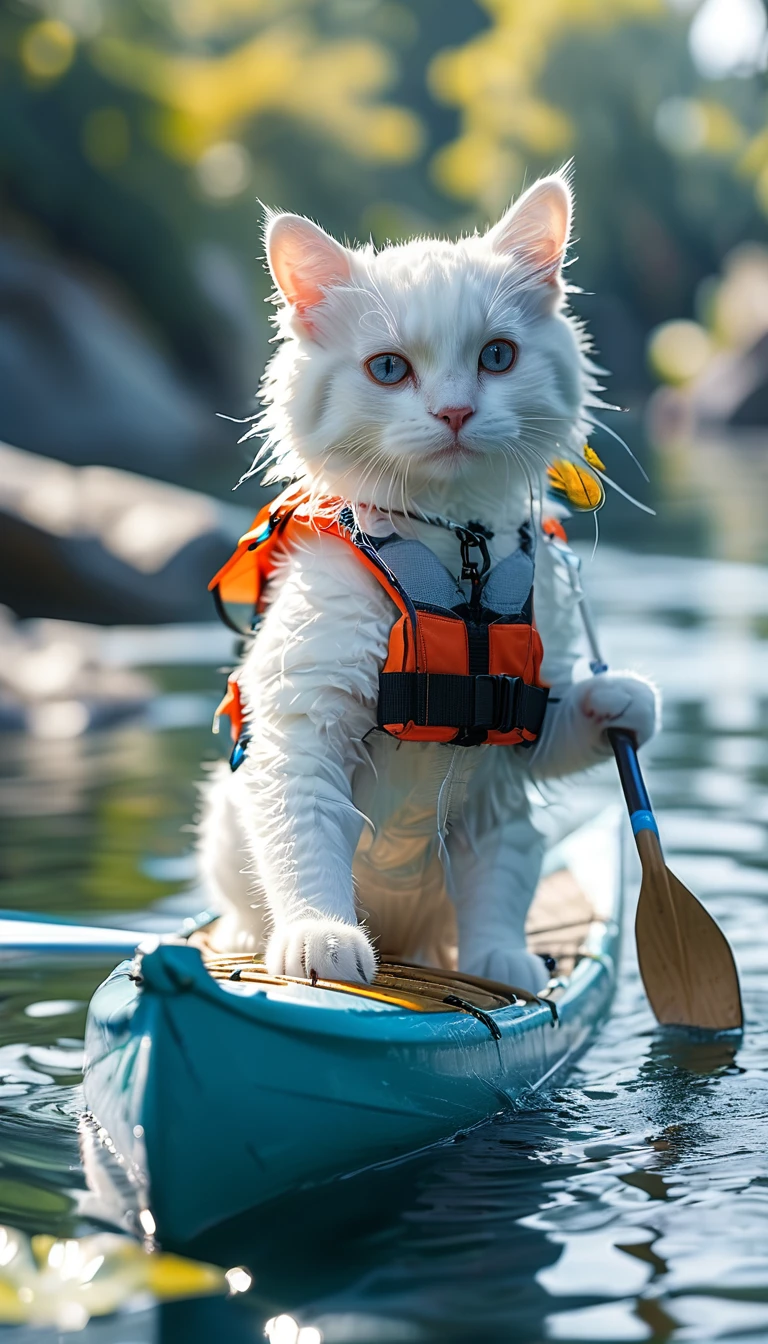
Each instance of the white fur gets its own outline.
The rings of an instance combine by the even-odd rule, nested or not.
[[[270,606],[239,673],[251,733],[246,761],[236,773],[218,770],[209,788],[201,836],[202,870],[224,913],[214,932],[219,946],[264,950],[272,972],[371,980],[377,951],[450,965],[457,940],[461,968],[536,989],[547,979],[541,962],[524,951],[524,921],[538,876],[542,847],[525,805],[525,777],[548,778],[581,770],[611,754],[604,730],[611,724],[634,729],[642,743],[652,734],[657,713],[655,692],[631,673],[572,684],[580,630],[573,598],[545,541],[537,545],[535,613],[545,650],[544,677],[553,685],[544,730],[533,750],[402,743],[374,731],[378,680],[396,611],[382,589],[341,541],[320,536],[286,557],[270,586]],[[391,510],[437,512],[461,522],[478,519],[494,530],[490,558],[495,562],[516,548],[518,527],[534,511],[544,462],[581,448],[598,391],[581,330],[565,311],[560,269],[571,224],[568,181],[562,175],[535,185],[487,235],[448,241],[422,239],[381,251],[344,249],[307,220],[277,215],[268,228],[268,257],[279,289],[281,341],[264,378],[265,413],[259,423],[273,480],[298,475],[317,498],[339,494],[357,506],[367,530],[417,535],[457,574],[459,548],[452,533],[387,514]],[[411,363],[415,375],[400,386],[380,386],[365,373],[365,362],[379,352],[399,353]],[[505,375],[478,371],[479,352],[492,338],[514,341],[520,353]],[[458,437],[436,413],[458,405],[473,411]]]

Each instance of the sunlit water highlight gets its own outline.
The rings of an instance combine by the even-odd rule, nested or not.
[[[382,1344],[386,1341],[682,1340],[768,1338],[768,1042],[764,1025],[768,1016],[768,583],[758,567],[656,558],[638,563],[631,555],[602,549],[587,573],[612,663],[648,671],[666,691],[665,732],[653,749],[647,770],[671,866],[717,916],[734,947],[743,983],[748,1028],[740,1048],[659,1034],[645,1003],[628,938],[614,1012],[591,1052],[554,1093],[421,1159],[351,1183],[323,1204],[286,1209],[285,1225],[264,1230],[255,1218],[205,1245],[206,1258],[248,1267],[255,1279],[251,1291],[234,1299],[152,1306],[128,1299],[126,1315],[91,1323],[80,1336],[90,1344],[259,1339],[266,1323],[272,1344]],[[173,895],[190,873],[187,833],[198,759],[213,756],[206,725],[219,688],[211,667],[164,668],[156,672],[162,692],[145,722],[69,743],[9,739],[0,795],[6,874],[4,906],[131,924],[148,907],[167,925],[201,900]],[[86,1000],[109,966],[76,969],[52,962],[3,971],[0,1029],[0,1220],[28,1231],[72,1236],[95,1230],[98,1212],[80,1171],[76,1129],[81,1041]],[[58,1338],[43,1330],[22,1327],[7,1332],[25,1344]],[[595,802],[616,792],[608,769],[591,785]],[[338,1231],[340,1212],[353,1221]]]

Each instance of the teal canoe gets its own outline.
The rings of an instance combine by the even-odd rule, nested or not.
[[[367,993],[347,987],[271,978],[251,957],[207,957],[205,948],[179,938],[144,947],[115,970],[94,995],[88,1014],[84,1090],[88,1113],[81,1128],[91,1152],[120,1167],[121,1179],[134,1190],[142,1226],[169,1243],[183,1243],[240,1213],[310,1186],[423,1149],[500,1112],[567,1069],[591,1041],[610,1004],[615,978],[623,892],[619,816],[610,811],[551,848],[529,922],[531,948],[557,956],[558,969],[541,997],[533,998],[488,981],[388,963]]]

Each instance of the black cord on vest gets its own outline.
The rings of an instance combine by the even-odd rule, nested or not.
[[[492,540],[495,534],[490,528],[479,522],[471,521],[464,525],[458,523],[441,515],[421,514],[415,515],[403,510],[388,509],[379,509],[375,506],[358,505],[357,508],[374,508],[388,517],[398,517],[438,527],[456,533],[461,540],[462,535],[467,535],[470,539],[470,545],[480,546],[485,559],[487,555],[487,548],[482,543]]]

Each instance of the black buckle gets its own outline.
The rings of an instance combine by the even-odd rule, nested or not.
[[[474,706],[473,723],[468,726],[486,729],[491,729],[495,726],[496,710],[496,684],[498,677],[486,674],[479,674],[474,679]]]
[[[501,674],[497,679],[499,687],[498,730],[503,733],[508,733],[519,726],[518,717],[518,709],[522,679]]]
[[[518,724],[537,736],[541,732],[549,695],[549,688],[523,684],[520,689]]]
[[[473,727],[509,733],[518,725],[517,716],[520,694],[521,678],[504,675],[479,674],[475,678],[475,698]]]

